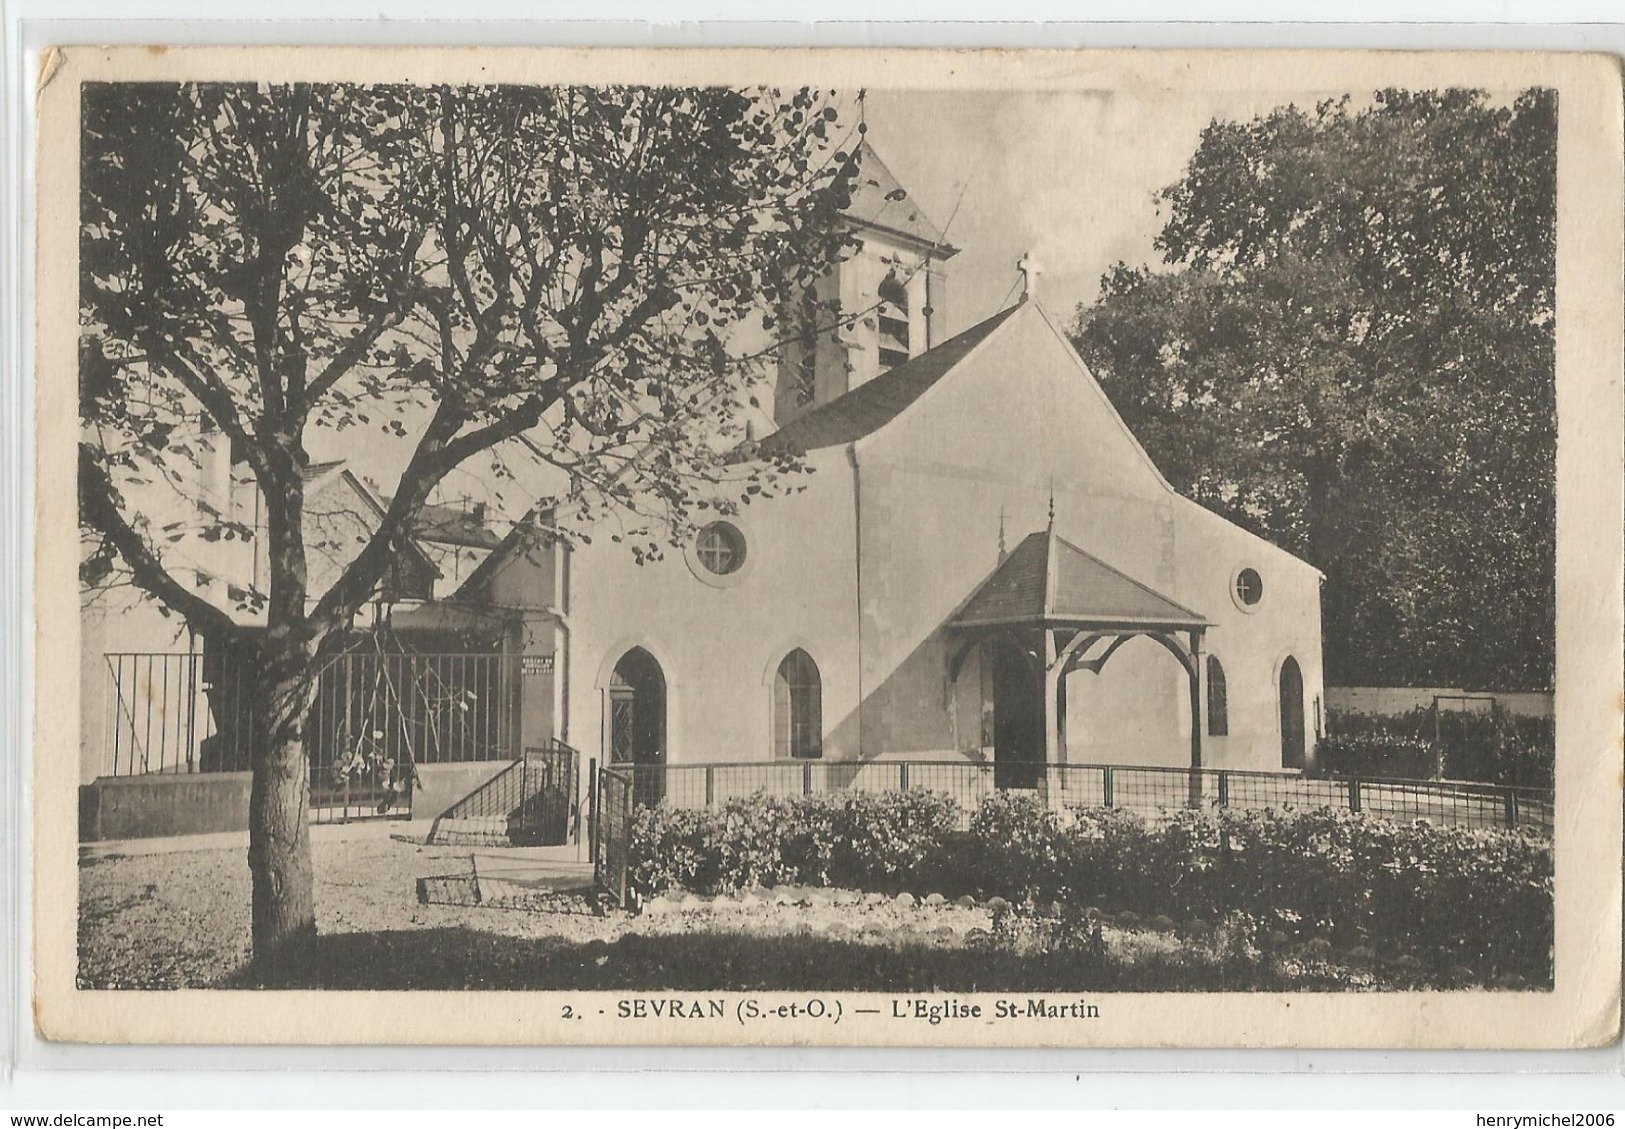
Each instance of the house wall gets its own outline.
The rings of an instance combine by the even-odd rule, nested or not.
[[[1318,572],[1169,490],[1070,349],[1035,306],[1026,307],[895,420],[857,444],[861,569],[863,750],[925,756],[965,754],[981,741],[967,697],[981,698],[979,664],[967,663],[956,685],[948,685],[948,662],[957,642],[943,626],[997,565],[1001,512],[1008,547],[1045,525],[1052,491],[1059,535],[1213,621],[1205,643],[1227,668],[1231,735],[1205,741],[1205,762],[1216,766],[1280,767],[1279,710],[1275,687],[1282,661],[1291,653],[1303,668],[1306,725],[1312,741],[1317,701],[1322,695]],[[1068,683],[1068,760],[1183,765],[1189,761],[1188,682],[1177,661],[1150,641],[1124,647],[1099,675],[1075,673]],[[1243,565],[1259,569],[1266,596],[1253,612],[1245,612],[1230,598],[1234,574]]]

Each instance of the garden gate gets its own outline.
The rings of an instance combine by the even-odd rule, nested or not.
[[[618,905],[626,905],[629,891],[628,876],[630,837],[634,812],[633,793],[634,778],[632,773],[607,767],[598,772],[593,860],[595,884],[609,894]]]

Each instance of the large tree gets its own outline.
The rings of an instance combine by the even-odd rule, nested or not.
[[[295,85],[115,85],[83,88],[80,517],[93,542],[85,573],[92,584],[116,569],[210,640],[251,654],[260,676],[253,731],[250,859],[254,959],[273,978],[314,933],[304,728],[323,651],[379,589],[438,483],[472,459],[502,469],[493,451],[523,435],[531,452],[568,473],[573,490],[559,503],[618,507],[644,515],[634,550],[646,554],[688,529],[695,506],[725,504],[721,450],[763,339],[764,312],[784,308],[840,252],[856,154],[836,138],[830,97],[806,90]],[[345,559],[325,591],[312,591],[304,476],[314,431],[383,430],[403,446],[399,481],[384,484],[388,511]],[[200,531],[158,526],[140,501],[152,481],[183,477],[197,457],[190,425],[201,421],[225,436],[266,499],[260,532],[206,508]],[[264,536],[270,565],[266,591],[238,596],[264,619],[251,628],[196,588],[170,543],[194,534],[210,539]]]
[[[1342,682],[1516,688],[1549,686],[1554,662],[1554,545],[1555,93],[1532,89],[1507,102],[1476,91],[1385,92],[1358,109],[1346,98],[1304,110],[1290,105],[1248,122],[1213,121],[1179,181],[1157,194],[1167,218],[1156,243],[1164,262],[1154,267],[1117,266],[1104,277],[1099,301],[1079,311],[1074,338],[1112,398],[1176,488],[1308,559],[1326,573],[1327,676]]]

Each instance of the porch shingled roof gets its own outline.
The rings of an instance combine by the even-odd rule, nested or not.
[[[1175,602],[1061,538],[1052,529],[1029,534],[990,575],[950,624],[956,627],[1050,623],[1107,624],[1171,628],[1210,627],[1209,619]]]

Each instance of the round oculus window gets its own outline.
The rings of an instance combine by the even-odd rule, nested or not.
[[[1249,567],[1242,569],[1236,574],[1233,585],[1233,594],[1237,603],[1245,609],[1252,609],[1258,605],[1263,596],[1263,582],[1258,570]]]
[[[716,576],[728,576],[737,572],[744,564],[746,553],[745,541],[739,530],[730,523],[721,521],[708,524],[699,531],[695,546],[695,556],[706,571]]]

